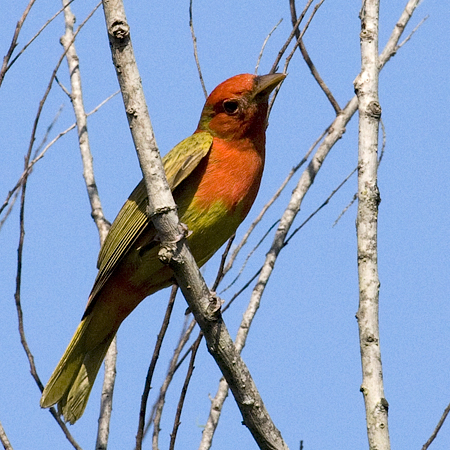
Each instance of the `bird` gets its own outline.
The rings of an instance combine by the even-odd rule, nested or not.
[[[199,267],[206,263],[234,233],[249,212],[258,192],[264,167],[269,94],[285,79],[285,74],[273,73],[265,75],[242,74],[231,77],[217,86],[208,97],[203,108],[197,128],[193,134],[176,145],[163,159],[164,170],[177,207],[180,222],[188,228],[187,243]],[[45,387],[40,402],[42,409],[56,404],[65,421],[74,424],[83,414],[96,377],[108,349],[122,322],[144,298],[174,283],[174,274],[168,265],[158,259],[159,238],[147,211],[148,199],[143,179],[133,191],[117,215],[100,250],[97,263],[98,271],[84,314],[66,350]]]

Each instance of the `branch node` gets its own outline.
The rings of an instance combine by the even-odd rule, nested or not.
[[[206,311],[208,320],[213,321],[215,321],[219,319],[221,312],[221,308],[224,302],[216,293],[211,291],[211,294],[209,300],[209,304]]]
[[[367,115],[370,117],[372,117],[378,120],[380,119],[382,111],[382,109],[380,105],[377,101],[372,101],[368,104],[367,111]]]
[[[113,23],[108,31],[111,38],[114,38],[121,45],[126,45],[129,39],[130,35],[130,28],[126,21],[118,20]]]
[[[363,29],[360,33],[360,36],[361,40],[365,40],[369,42],[373,41],[375,39],[375,35],[373,31],[367,29]]]

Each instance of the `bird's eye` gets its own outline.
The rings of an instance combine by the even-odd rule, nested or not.
[[[233,115],[237,113],[239,108],[239,104],[238,101],[234,100],[225,100],[223,103],[223,107],[226,114],[229,115]]]

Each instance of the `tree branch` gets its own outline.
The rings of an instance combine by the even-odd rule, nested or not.
[[[255,276],[259,275],[249,303],[249,314],[244,322],[242,321],[238,333],[248,330],[249,323],[259,307],[260,301],[266,285],[275,265],[279,253],[283,247],[291,226],[300,209],[301,204],[330,150],[346,131],[346,126],[358,109],[358,101],[355,95],[326,130],[326,135],[309,164],[302,174],[289,202],[282,216],[271,247],[262,268]],[[219,419],[221,409],[227,395],[227,383],[222,379],[219,384],[218,392],[212,402],[209,418],[203,434],[199,450],[206,450],[210,448],[214,431]],[[380,70],[395,53],[391,50],[397,48],[398,42],[402,34],[399,30],[403,31],[417,6],[417,0],[410,0],[402,14],[385,48],[379,58]],[[315,145],[322,139],[318,139],[311,149],[315,148]],[[240,292],[248,286],[246,285]]]
[[[207,90],[204,81],[202,74],[201,68],[198,55],[197,43],[197,39],[195,34],[193,22],[193,0],[190,0],[189,11],[189,23],[191,34],[193,44],[194,56],[198,72],[199,77],[204,95],[206,100],[208,96]]]
[[[357,232],[357,250],[359,285],[359,308],[356,316],[358,321],[363,378],[361,390],[364,396],[368,439],[370,448],[390,449],[388,426],[388,404],[384,393],[379,332],[379,288],[377,242],[377,224],[380,196],[377,184],[379,123],[381,115],[381,109],[378,98],[379,63],[378,58],[379,0],[364,0],[360,15],[361,21],[360,43],[361,47],[361,71],[354,82],[355,89],[358,100],[359,119],[358,166],[358,208],[356,224]]]
[[[160,259],[169,264],[195,318],[203,332],[210,352],[230,385],[244,421],[259,446],[266,449],[283,449],[287,448],[278,430],[273,423],[256,388],[248,369],[237,351],[220,314],[220,301],[211,295],[191,254],[184,239],[179,237],[183,235],[183,230],[178,221],[176,206],[170,191],[156,144],[131,43],[130,32],[122,2],[118,0],[103,0],[104,10],[112,55],[123,97],[128,120],[138,155],[149,198],[149,210],[152,220],[161,240]]]
[[[155,367],[157,362],[164,337],[168,327],[176,296],[178,288],[175,284],[172,289],[165,315],[161,327],[150,364],[148,370],[145,383],[144,390],[142,395],[139,416],[139,423],[136,438],[136,450],[141,450],[144,436],[144,430],[147,401],[151,387],[151,383]]]
[[[296,37],[299,42],[299,48],[301,53],[313,76],[327,97],[329,101],[335,110],[336,114],[340,113],[341,109],[338,103],[334,97],[326,84],[321,77],[317,70],[308,53],[305,45],[302,38],[300,38],[300,32],[297,27],[296,32]],[[297,19],[295,3],[295,0],[289,0],[291,15],[292,26],[295,26]]]
[[[0,441],[2,444],[4,448],[4,450],[13,450],[13,448],[1,423],[0,421]]]
[[[450,403],[445,409],[435,429],[430,437],[424,445],[423,444],[422,450],[427,450],[436,437],[440,430],[449,413],[450,413]]]
[[[110,226],[104,215],[94,175],[93,159],[90,147],[87,123],[87,116],[84,106],[79,61],[74,42],[74,31],[75,17],[71,10],[69,0],[62,0],[64,10],[65,32],[61,39],[61,43],[65,49],[71,84],[71,90],[70,97],[75,115],[78,134],[78,142],[82,160],[83,173],[91,209],[91,215],[94,220],[99,234],[100,246],[102,245],[108,233]],[[103,450],[107,448],[109,433],[109,427],[112,411],[112,403],[116,372],[117,346],[116,338],[114,338],[105,358],[104,382],[102,388],[100,410],[96,443],[96,450]],[[98,3],[91,14],[97,10],[102,3]]]
[[[0,86],[1,86],[5,75],[8,68],[8,64],[14,50],[17,45],[17,40],[24,22],[26,19],[32,7],[36,0],[30,0],[21,17],[17,23],[13,37],[10,46],[6,55],[4,56],[2,66],[0,69]]]

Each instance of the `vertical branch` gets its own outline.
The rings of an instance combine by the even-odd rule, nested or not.
[[[100,199],[94,175],[93,160],[92,154],[90,148],[86,114],[83,101],[81,77],[80,73],[79,60],[73,40],[73,29],[75,21],[75,17],[72,13],[67,0],[63,0],[65,23],[65,33],[61,39],[61,43],[66,51],[66,57],[68,65],[71,83],[71,92],[70,96],[76,118],[79,145],[83,166],[83,172],[91,208],[91,214],[99,231],[100,245],[104,240],[109,230],[110,225],[104,216]],[[99,3],[95,9],[99,7]]]
[[[378,154],[378,138],[381,109],[378,99],[378,79],[379,75],[378,38],[379,0],[364,0],[360,15],[361,21],[360,43],[361,47],[361,71],[355,80],[354,85],[358,100],[359,120],[358,188],[358,208],[356,225],[357,231],[359,291],[359,308],[357,314],[359,329],[363,378],[361,390],[364,396],[368,438],[370,448],[390,450],[388,427],[388,403],[384,396],[378,322],[379,304],[379,284],[377,260],[377,221],[380,198],[377,182]]]
[[[74,43],[74,31],[75,17],[71,11],[68,0],[62,0],[65,20],[65,33],[61,39],[61,43],[65,49],[71,84],[71,92],[70,96],[76,119],[79,145],[82,161],[84,177],[91,209],[91,215],[98,229],[100,245],[102,245],[108,233],[110,226],[104,215],[94,175],[93,159],[90,147],[87,123],[87,115],[84,107],[82,89],[79,60]],[[100,411],[96,443],[96,450],[102,450],[107,448],[109,433],[109,427],[112,411],[112,403],[116,372],[117,346],[116,338],[114,338],[108,351],[105,360],[104,382],[102,387]],[[91,14],[102,4],[99,3]]]
[[[153,375],[162,345],[164,337],[168,327],[174,304],[178,287],[177,285],[173,285],[165,315],[157,340],[151,361],[147,374],[144,389],[141,400],[138,429],[136,437],[136,443],[135,450],[141,450],[144,436],[145,417],[146,413],[148,397],[150,392]]]

